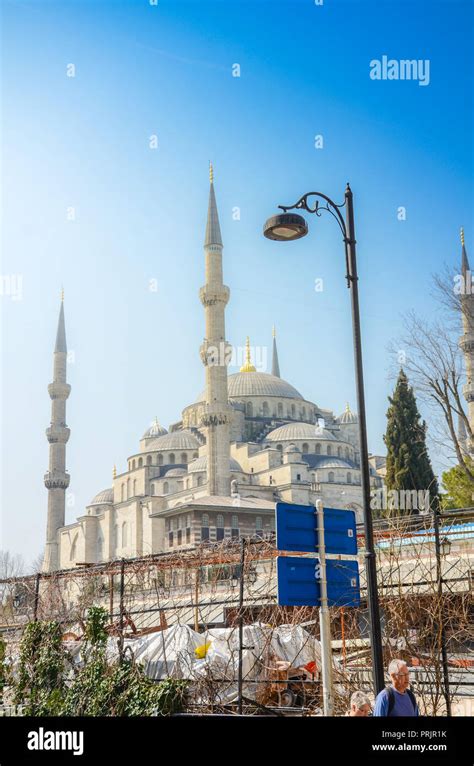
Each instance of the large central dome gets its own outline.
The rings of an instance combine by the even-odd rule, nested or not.
[[[293,386],[284,380],[276,376],[267,373],[253,372],[241,372],[228,376],[228,395],[230,399],[239,399],[243,397],[250,397],[254,396],[287,398],[303,400],[304,398]],[[205,392],[204,390],[196,400],[196,402],[201,402],[205,401]]]

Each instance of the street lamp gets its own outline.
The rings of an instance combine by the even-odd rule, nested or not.
[[[279,206],[283,213],[268,219],[263,228],[264,237],[279,241],[291,241],[305,236],[309,229],[303,216],[287,211],[298,209],[320,216],[325,211],[330,213],[338,223],[342,234],[345,252],[347,286],[351,294],[353,337],[356,377],[357,404],[359,416],[359,430],[364,526],[366,546],[365,560],[366,564],[367,596],[371,636],[371,647],[374,685],[377,693],[385,687],[384,679],[383,658],[376,570],[376,559],[374,545],[372,519],[370,507],[370,475],[368,454],[360,324],[356,246],[352,191],[347,183],[344,202],[339,205],[321,192],[311,192],[304,195],[292,206]],[[345,207],[345,219],[340,211]]]
[[[444,537],[440,542],[440,552],[443,557],[447,557],[450,553],[451,549],[451,541],[446,537]]]

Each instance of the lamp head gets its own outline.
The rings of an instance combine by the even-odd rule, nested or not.
[[[308,226],[306,220],[300,215],[292,213],[283,213],[272,217],[267,220],[263,228],[263,233],[266,238],[278,241],[290,241],[298,239],[304,236],[308,233]]]

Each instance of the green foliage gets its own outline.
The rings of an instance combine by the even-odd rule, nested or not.
[[[456,466],[442,474],[442,487],[446,490],[446,494],[441,496],[442,504],[443,508],[448,509],[472,507],[473,503],[474,485],[465,472],[460,466]],[[471,471],[474,472],[474,461],[466,456],[465,461]]]
[[[429,490],[432,504],[438,501],[438,485],[432,469],[426,443],[426,423],[421,421],[413,389],[408,385],[408,381],[404,371],[400,370],[393,396],[389,398],[390,406],[387,413],[387,429],[384,438],[387,450],[386,478],[385,482],[388,490]]]
[[[141,667],[129,658],[110,662],[107,656],[107,612],[101,607],[90,607],[87,615],[84,643],[81,654],[82,664],[76,671],[72,680],[65,681],[65,673],[67,656],[62,647],[60,626],[55,622],[33,622],[26,626],[21,643],[18,679],[15,686],[15,703],[26,705],[27,714],[39,716],[46,715],[85,716],[134,716],[169,715],[182,710],[185,704],[187,681],[171,679],[156,683],[148,678]],[[0,651],[0,673],[2,655]]]
[[[14,685],[14,694],[15,704],[25,704],[27,714],[37,716],[58,715],[61,704],[64,686],[63,677],[66,657],[62,644],[62,637],[60,625],[55,621],[42,622],[38,621],[29,623],[24,630],[20,646],[18,675]]]

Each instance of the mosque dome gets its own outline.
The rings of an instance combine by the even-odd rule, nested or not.
[[[158,418],[155,418],[152,424],[143,434],[142,439],[157,438],[168,433],[166,429],[159,424]]]
[[[166,477],[180,477],[186,474],[187,473],[186,469],[181,467],[176,467],[178,468],[173,468],[168,470],[165,474]]]
[[[345,411],[336,420],[341,424],[353,424],[358,422],[358,418],[356,413],[352,412],[347,402]]]
[[[200,443],[191,431],[184,429],[165,434],[152,440],[147,446],[147,450],[186,450],[197,449],[200,447]]]
[[[89,505],[93,505],[112,504],[114,500],[114,492],[112,487],[107,489],[103,490],[96,494],[89,504]]]
[[[264,373],[256,372],[241,372],[228,376],[228,395],[230,399],[239,399],[247,397],[273,397],[295,399],[303,400],[304,398],[293,386],[281,378],[268,373]],[[195,402],[201,402],[206,400],[205,391],[203,391]]]
[[[342,458],[337,457],[333,456],[315,456],[318,458],[312,468],[317,470],[322,468],[327,469],[337,469],[358,470],[358,467],[349,461]]]
[[[330,440],[337,441],[336,437],[328,430],[317,425],[301,422],[286,424],[271,431],[266,437],[266,441],[280,441],[309,440]]]
[[[207,470],[207,457],[208,456],[204,455],[192,461],[188,465],[188,472],[190,473],[203,472]],[[230,471],[239,472],[243,471],[240,465],[235,459],[231,458],[230,457]]]

